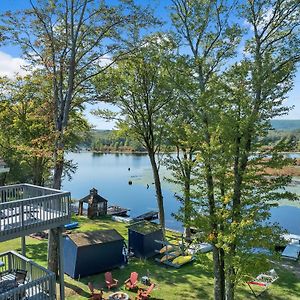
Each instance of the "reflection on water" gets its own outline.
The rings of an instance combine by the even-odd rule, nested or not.
[[[78,164],[78,168],[71,181],[65,179],[63,183],[63,189],[70,191],[73,198],[79,199],[87,195],[92,187],[96,188],[101,196],[109,200],[109,204],[115,204],[131,209],[130,216],[136,216],[151,210],[157,210],[156,200],[150,164],[147,155],[143,154],[95,154],[88,152],[70,153],[67,158],[72,160]],[[296,207],[297,203],[293,206],[289,203],[283,205],[272,209],[271,221],[277,222],[283,227],[292,233],[296,234],[300,234],[300,208]],[[179,205],[174,196],[175,187],[164,181],[163,188],[166,222],[166,226],[174,229],[181,230],[181,224],[172,217],[172,213],[177,212]],[[295,185],[289,188],[289,189],[300,194],[300,185]],[[162,177],[166,176],[166,171],[162,168]],[[132,181],[133,185],[128,185],[128,181]],[[147,190],[147,183],[149,187]]]

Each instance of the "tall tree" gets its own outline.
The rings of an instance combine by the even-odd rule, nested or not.
[[[0,143],[0,150],[1,156],[5,157],[11,166],[7,179],[11,182],[21,182],[28,181],[34,184],[43,185],[45,181],[49,180],[51,166],[50,161],[53,150],[52,141],[54,137],[54,130],[51,115],[50,103],[45,100],[43,92],[47,92],[45,87],[42,87],[43,83],[42,79],[34,76],[28,76],[23,78],[19,77],[13,80],[3,79],[2,84],[3,91],[0,96],[0,112],[1,116]]]
[[[80,97],[81,101],[93,96],[90,84],[90,79],[104,71],[120,57],[117,53],[125,54],[130,50],[127,43],[123,43],[126,38],[127,30],[130,24],[134,23],[142,28],[147,26],[152,21],[151,14],[147,8],[143,9],[135,5],[133,1],[117,1],[117,5],[109,5],[105,1],[85,0],[68,0],[64,1],[56,0],[47,1],[43,0],[30,1],[32,9],[16,12],[7,12],[3,19],[9,39],[22,47],[24,57],[35,67],[42,67],[52,80],[53,117],[56,131],[54,158],[54,169],[53,188],[61,189],[61,181],[63,172],[65,143],[64,136],[69,124],[70,111],[79,104],[75,101],[78,94],[86,96]],[[50,269],[56,273],[58,272],[57,257],[58,236],[54,229],[50,233],[49,254],[48,265]]]
[[[51,82],[44,76],[37,72],[23,77],[17,77],[14,79],[1,78],[0,103],[0,152],[2,157],[5,157],[11,166],[10,171],[6,179],[10,182],[27,182],[39,185],[49,184],[51,175],[51,168],[53,168],[52,156],[54,149],[53,141],[55,137],[54,123],[52,118],[53,106],[51,96]],[[74,150],[79,142],[84,139],[90,128],[81,113],[80,108],[70,114],[70,125],[67,133],[65,136],[67,150]],[[66,168],[67,173],[70,168]]]
[[[231,211],[229,215],[231,239],[228,244],[227,291],[226,298],[230,300],[234,299],[234,292],[241,267],[235,264],[241,248],[249,241],[247,231],[254,228],[261,236],[256,240],[256,244],[267,242],[259,240],[263,236],[270,235],[268,240],[272,240],[270,232],[275,231],[274,226],[271,231],[267,226],[261,226],[262,222],[268,217],[270,203],[283,198],[293,198],[293,195],[286,192],[279,193],[277,188],[284,188],[289,178],[280,177],[270,180],[265,177],[264,168],[269,167],[280,167],[288,162],[277,153],[282,149],[275,147],[272,152],[261,153],[260,141],[258,137],[266,135],[269,128],[269,123],[271,119],[285,114],[289,109],[282,105],[292,87],[297,64],[300,60],[300,1],[264,0],[249,0],[242,8],[242,14],[250,28],[250,36],[245,45],[246,55],[243,61],[238,65],[234,66],[227,77],[231,83],[228,90],[230,97],[230,107],[227,111],[227,122],[230,122],[230,127],[226,126],[227,132],[226,136],[230,142],[230,152],[233,160],[231,166],[233,171],[230,186],[230,201]],[[262,154],[252,159],[251,154],[258,151]],[[246,226],[241,226],[245,220],[253,223]],[[271,159],[261,159],[270,155]]]
[[[160,223],[164,231],[165,225],[164,207],[159,168],[157,159],[166,129],[166,123],[168,119],[168,106],[171,105],[173,98],[172,86],[169,82],[169,78],[166,67],[166,55],[170,43],[166,37],[162,37],[155,35],[146,39],[143,43],[143,47],[138,51],[116,64],[115,68],[111,69],[103,76],[99,76],[96,83],[101,101],[105,101],[114,105],[120,110],[116,113],[96,110],[95,114],[102,116],[106,113],[106,116],[112,118],[118,118],[119,122],[118,125],[122,128],[126,128],[147,150],[152,168],[155,185],[157,202],[159,214]]]
[[[179,39],[181,48],[185,50],[185,54],[181,57],[186,60],[185,67],[181,71],[189,80],[193,92],[191,94],[179,81],[177,85],[179,89],[190,101],[194,109],[194,122],[198,124],[199,130],[199,140],[203,169],[205,181],[204,189],[209,209],[209,219],[211,231],[214,238],[210,240],[213,246],[214,270],[215,285],[214,294],[216,300],[223,300],[225,296],[225,281],[222,258],[222,249],[219,249],[217,242],[218,229],[219,225],[217,221],[217,210],[214,192],[214,183],[212,166],[213,161],[215,130],[214,124],[216,115],[212,108],[214,108],[213,103],[208,100],[211,92],[210,87],[210,83],[214,77],[222,70],[221,67],[228,62],[229,58],[233,57],[240,39],[241,32],[238,26],[230,21],[232,19],[232,10],[233,6],[232,1],[225,1],[221,0],[211,1],[204,0],[199,1],[177,0],[172,0],[173,5],[171,17]]]
[[[197,151],[199,148],[198,128],[193,121],[193,115],[190,101],[185,96],[181,97],[180,93],[177,93],[177,98],[172,107],[172,112],[170,115],[167,126],[168,128],[168,135],[166,139],[167,144],[169,144],[172,150],[176,149],[176,155],[172,153],[168,155],[164,162],[166,166],[171,172],[171,177],[166,179],[178,186],[181,192],[180,194],[175,193],[175,197],[181,204],[178,214],[175,214],[176,218],[182,222],[184,226],[184,234],[186,241],[191,241],[191,226],[193,222],[192,218],[194,214],[193,195],[193,189],[195,186],[195,171],[198,166],[196,156]],[[170,74],[171,72],[174,77],[174,66],[172,66]],[[176,86],[173,88],[176,90]]]

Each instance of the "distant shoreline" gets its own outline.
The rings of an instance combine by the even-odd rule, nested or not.
[[[79,153],[81,152],[85,152],[99,154],[124,154],[148,154],[147,151],[138,151],[126,150],[122,151],[118,150],[102,151],[97,151],[89,149],[82,149],[84,150],[74,151],[70,151],[73,152]],[[287,152],[283,151],[285,152],[280,152],[280,154],[299,154],[300,156],[300,151],[293,151]],[[166,154],[177,153],[174,151],[170,151],[166,152],[162,151],[159,153]]]
[[[97,154],[124,154],[122,153],[127,154],[147,154],[147,151],[134,151],[126,150],[122,151],[118,150],[102,151],[88,150],[87,151],[87,152],[91,152]]]

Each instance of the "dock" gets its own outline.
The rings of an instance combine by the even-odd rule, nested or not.
[[[134,222],[145,220],[149,221],[158,219],[158,212],[156,211],[150,211],[146,213],[145,213],[134,218],[133,219]]]
[[[300,252],[300,244],[295,243],[291,243],[287,245],[282,253],[282,257],[287,259],[294,260],[294,261],[298,260]]]
[[[288,243],[283,250],[282,254],[280,255],[284,258],[296,261],[297,260],[298,260],[300,253],[300,237],[299,235],[291,234],[285,234],[281,237]]]
[[[119,216],[126,217],[128,216],[128,211],[130,211],[130,209],[119,207],[121,206],[114,205],[112,205],[107,207],[107,215],[115,216]]]
[[[300,244],[300,235],[290,234],[284,234],[281,236],[285,241],[290,242],[295,242],[299,241]]]

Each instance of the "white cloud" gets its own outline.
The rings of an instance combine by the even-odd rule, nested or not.
[[[258,30],[262,30],[267,24],[270,21],[274,14],[274,11],[272,7],[270,8],[262,14],[260,21],[257,25]],[[244,26],[253,30],[253,26],[248,20],[244,20],[243,23]]]
[[[26,65],[26,61],[24,59],[16,57],[12,57],[12,56],[2,51],[0,51],[0,76],[6,76],[10,78],[14,78],[17,74],[22,76],[27,74],[26,70],[22,69],[22,65],[23,67]]]
[[[106,67],[108,65],[112,63],[112,59],[110,55],[106,54],[104,55],[103,56],[99,58],[98,63],[99,66],[102,67]]]

